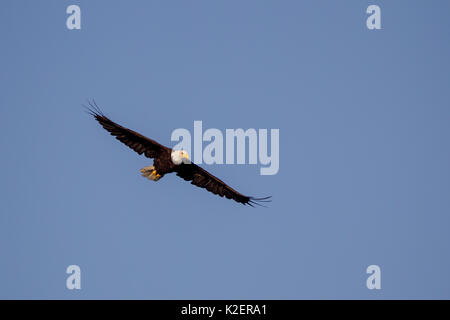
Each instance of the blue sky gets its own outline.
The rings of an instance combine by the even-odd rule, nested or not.
[[[450,298],[449,218],[450,208],[450,125],[449,1],[206,1],[72,1],[2,1],[0,8],[0,69],[1,163],[0,268],[0,298],[119,299],[335,299]],[[170,133],[177,128],[193,129],[193,120],[202,120],[204,128],[280,128],[280,169],[277,175],[261,176],[256,165],[213,165],[204,167],[245,194],[274,196],[269,209],[250,209],[193,187],[172,174],[156,183],[143,179],[137,170],[152,163],[114,140],[80,108],[87,98],[94,98],[111,119],[170,146]],[[381,6],[383,30],[366,29],[366,8],[373,3]],[[66,29],[66,7],[77,3],[82,10],[82,30]],[[81,266],[82,290],[66,289],[66,267],[73,264]],[[381,290],[366,289],[366,268],[373,264],[381,266]]]

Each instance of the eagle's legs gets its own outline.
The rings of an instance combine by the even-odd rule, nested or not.
[[[149,179],[154,181],[158,181],[162,176],[161,175],[157,173],[154,166],[148,166],[141,169],[140,170],[143,176]]]

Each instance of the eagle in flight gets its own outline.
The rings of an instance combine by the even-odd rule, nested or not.
[[[140,170],[143,176],[153,181],[157,181],[162,178],[165,174],[174,173],[178,176],[194,185],[220,196],[232,199],[239,203],[252,206],[271,201],[271,196],[262,198],[257,198],[243,195],[232,188],[222,181],[199,166],[191,162],[187,152],[182,150],[174,150],[164,146],[155,141],[122,126],[112,121],[104,115],[93,99],[93,102],[88,101],[89,107],[83,105],[101,126],[117,139],[139,154],[153,159],[153,165],[145,167]]]

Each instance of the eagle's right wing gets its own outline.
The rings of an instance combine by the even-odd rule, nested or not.
[[[123,143],[136,152],[140,155],[144,154],[147,158],[154,158],[158,156],[161,152],[166,152],[170,151],[170,149],[160,144],[154,140],[148,138],[132,130],[126,128],[112,121],[104,115],[101,111],[97,106],[94,100],[93,104],[89,102],[90,107],[86,107],[88,111],[102,126],[106,130],[113,136],[118,140]]]

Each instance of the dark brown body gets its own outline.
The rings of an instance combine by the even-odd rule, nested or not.
[[[158,174],[162,177],[163,176],[168,173],[173,173],[176,169],[176,165],[172,162],[171,155],[171,149],[166,149],[168,150],[163,150],[158,156],[154,158],[153,165]]]

